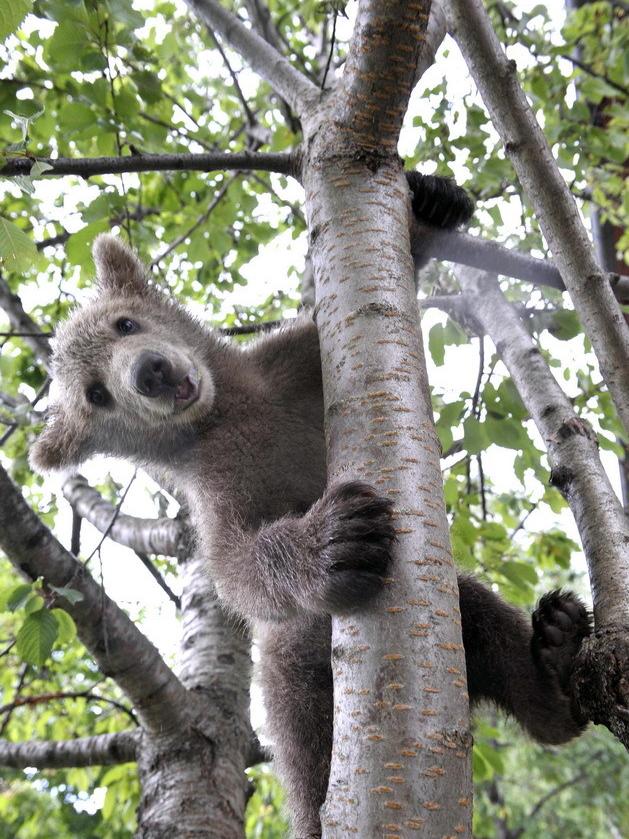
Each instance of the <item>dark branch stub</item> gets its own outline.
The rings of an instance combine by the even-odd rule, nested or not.
[[[629,751],[629,626],[612,625],[598,630],[588,639],[584,641],[582,648],[576,660],[572,675],[572,686],[576,704],[581,715],[597,724],[605,725],[624,745]]]

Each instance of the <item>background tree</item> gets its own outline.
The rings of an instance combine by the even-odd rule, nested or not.
[[[116,224],[151,264],[157,279],[219,326],[247,334],[264,322],[292,314],[299,300],[304,221],[302,197],[286,176],[297,173],[294,151],[302,140],[308,160],[317,153],[312,113],[302,107],[340,74],[388,66],[385,24],[383,54],[360,48],[360,21],[351,54],[351,27],[338,3],[228,3],[264,40],[243,45],[238,27],[223,31],[217,3],[190,2],[197,16],[172,3],[10,1],[1,20],[5,64],[0,125],[6,160],[0,223],[0,304],[7,317],[0,356],[3,463],[39,516],[108,588],[123,558],[101,558],[112,539],[135,550],[126,560],[147,568],[170,616],[181,605],[182,652],[154,630],[161,656],[37,521],[3,477],[1,540],[11,562],[44,582],[27,585],[2,565],[2,704],[0,762],[9,767],[0,802],[8,836],[35,836],[44,818],[58,836],[130,835],[139,787],[134,759],[141,748],[139,835],[156,835],[185,805],[190,832],[197,826],[209,836],[239,835],[246,790],[238,774],[260,755],[246,720],[247,642],[225,623],[185,543],[185,518],[173,522],[174,503],[153,484],[114,468],[115,482],[102,465],[89,472],[99,491],[75,478],[64,486],[75,513],[72,520],[27,466],[26,453],[46,402],[46,337],[89,280],[93,236]],[[426,314],[435,406],[453,550],[459,564],[487,577],[511,600],[528,606],[540,590],[575,579],[580,557],[556,479],[552,486],[542,439],[531,429],[535,412],[489,323],[470,318],[469,297],[452,296],[456,283],[443,264],[431,263],[420,279],[424,307],[441,306],[456,319]],[[447,43],[411,99],[401,145],[407,167],[422,164],[464,182],[479,202],[473,235],[426,236],[415,229],[412,247],[529,281],[502,283],[508,298],[569,392],[572,428],[593,427],[601,448],[620,454],[623,378],[614,373],[624,337],[605,343],[613,317],[583,314],[588,338],[560,285],[584,280],[560,261],[561,278],[552,264],[534,210],[551,245],[568,235],[565,214],[528,204],[474,88],[464,82],[451,43]],[[491,8],[493,25],[516,59],[521,80],[577,199],[622,226],[625,19],[621,5],[588,3],[563,23],[559,7],[500,4]],[[559,754],[544,754],[494,719],[480,728],[475,749],[477,835],[622,835],[628,820],[620,783],[602,782],[604,766],[618,781],[625,766],[620,746],[597,732]],[[363,152],[370,139],[379,154],[396,150],[396,125],[361,129],[361,107],[368,107],[373,90],[344,90],[326,99],[330,110],[351,100],[354,110],[342,114]],[[246,828],[251,836],[283,835],[274,783],[265,768],[256,769]],[[415,74],[405,52],[397,85],[381,92],[400,120],[407,107],[402,95]],[[363,231],[366,241],[336,220],[329,245],[339,248],[345,235],[355,256],[378,245],[375,232]],[[282,273],[261,280],[258,252],[279,254],[294,238],[297,244]],[[306,169],[308,213],[348,213],[338,202],[316,207],[321,186]],[[582,530],[606,536],[592,500],[578,493]],[[355,189],[380,189],[360,169],[342,172],[348,209]],[[316,280],[343,260],[329,260],[324,236],[312,252]],[[602,383],[589,343],[599,341],[599,358],[615,390],[616,407]],[[428,32],[434,50],[443,34],[443,11],[435,6]],[[362,4],[363,23],[377,13],[395,15],[397,3]],[[579,454],[588,440],[591,464],[598,458],[589,431],[567,441]],[[152,597],[131,591],[127,607],[135,619]],[[145,700],[157,683],[171,695],[161,708]],[[182,762],[173,751],[181,728],[192,731]],[[128,656],[144,664],[138,679],[123,676]],[[624,529],[611,494],[607,508],[616,534]],[[377,199],[386,208],[397,174],[391,168],[388,186]],[[597,550],[583,539],[592,569],[600,573]],[[211,756],[212,771],[199,787],[197,769]],[[508,154],[517,162],[520,143],[505,136]],[[360,630],[378,635],[385,625],[380,617]],[[89,520],[106,536],[94,539],[80,521]],[[604,623],[609,601],[599,590],[599,616]],[[456,31],[457,2],[443,4]],[[613,286],[620,299],[629,299],[623,278]],[[50,558],[67,573],[50,579]],[[272,77],[274,92],[247,65]],[[628,561],[621,548],[611,552],[611,563]],[[604,129],[589,117],[593,109],[604,116]],[[398,222],[386,238],[406,236]],[[331,368],[336,350],[323,341]],[[570,231],[585,246],[577,220]],[[182,689],[200,701],[178,701]],[[385,349],[378,364],[396,362]],[[481,235],[511,249],[478,242]],[[523,375],[539,397],[541,384]],[[180,681],[169,675],[175,657]],[[22,774],[25,765],[49,770]],[[623,589],[615,599],[622,619]],[[593,789],[600,807],[587,805]],[[289,58],[274,64],[274,50]],[[359,676],[350,663],[346,679]]]

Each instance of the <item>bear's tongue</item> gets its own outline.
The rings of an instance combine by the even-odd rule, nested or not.
[[[195,387],[188,375],[178,385],[175,392],[175,399],[178,401],[186,401],[191,398],[195,391]]]

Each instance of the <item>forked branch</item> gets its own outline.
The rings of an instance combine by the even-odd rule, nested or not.
[[[164,661],[155,647],[137,628],[124,612],[109,598],[84,567],[58,541],[28,505],[4,469],[0,465],[0,546],[19,573],[32,581],[42,576],[45,584],[59,588],[71,588],[80,594],[81,600],[73,603],[51,594],[53,602],[71,614],[77,626],[79,636],[97,662],[102,672],[114,679],[133,703],[136,711],[147,728],[163,732],[180,726],[188,703],[187,692]]]

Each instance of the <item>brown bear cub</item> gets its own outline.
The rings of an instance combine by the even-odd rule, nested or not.
[[[116,238],[103,234],[94,244],[97,295],[56,329],[52,370],[59,396],[50,407],[47,425],[31,452],[32,464],[41,471],[75,466],[97,452],[126,457],[162,477],[188,501],[199,542],[220,595],[231,610],[254,624],[261,648],[261,678],[277,769],[286,787],[296,837],[320,836],[319,810],[326,793],[332,738],[332,679],[330,661],[330,616],[363,606],[378,593],[387,570],[393,533],[389,502],[367,484],[355,482],[326,487],[322,388],[317,330],[307,315],[243,347],[218,336],[148,281],[146,271],[133,253]],[[473,578],[459,577],[460,605],[471,703],[488,698],[518,719],[527,731],[543,743],[561,743],[580,733],[584,724],[573,709],[568,683],[573,659],[590,628],[587,612],[574,594],[554,592],[543,597],[530,623],[525,614],[512,607]]]

